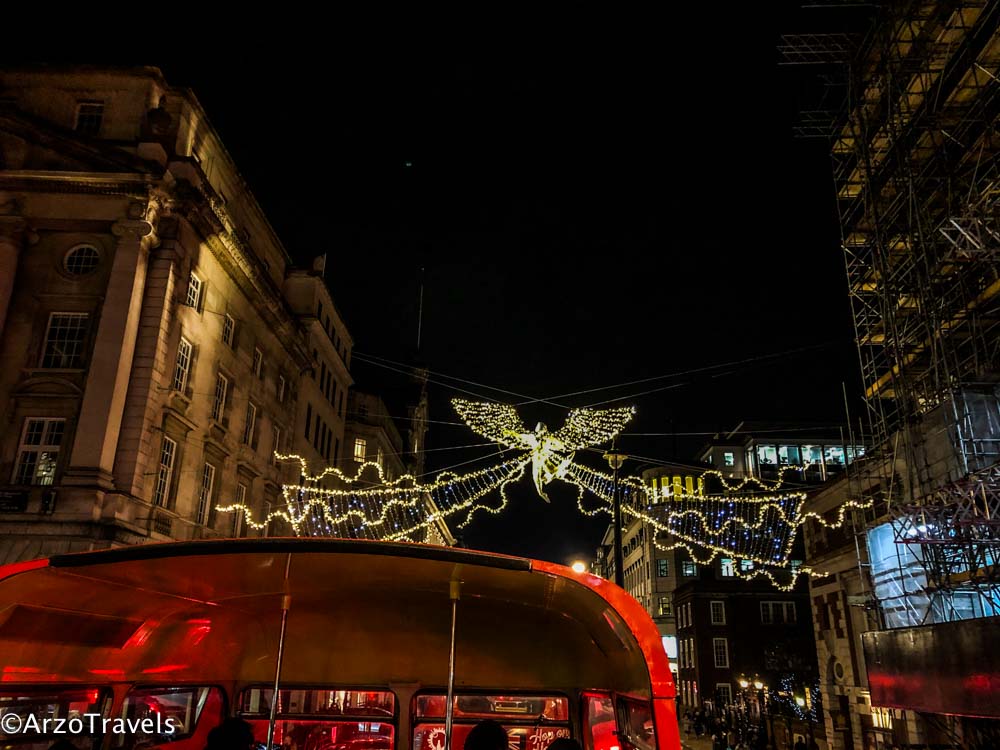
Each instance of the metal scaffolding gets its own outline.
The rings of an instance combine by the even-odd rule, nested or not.
[[[807,137],[832,133],[832,159],[845,262],[865,395],[864,441],[872,447],[867,460],[854,464],[851,489],[864,499],[880,502],[894,529],[896,544],[905,545],[922,563],[930,602],[924,618],[952,619],[970,595],[980,597],[983,614],[1000,614],[1000,310],[1000,3],[978,0],[886,2],[836,77],[845,91],[846,107],[829,123],[810,111],[798,131]],[[844,52],[842,35],[811,35],[784,41],[780,49],[786,63],[832,65]]]

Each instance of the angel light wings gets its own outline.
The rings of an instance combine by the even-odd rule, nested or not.
[[[264,529],[277,518],[288,522],[296,535],[327,536],[395,541],[427,541],[445,520],[463,529],[479,512],[498,513],[507,505],[507,488],[530,471],[538,494],[548,503],[545,487],[556,478],[576,486],[578,509],[589,515],[610,511],[613,503],[613,477],[576,461],[576,452],[609,442],[632,420],[635,408],[572,409],[564,425],[552,433],[541,423],[529,431],[512,405],[452,399],[457,413],[472,430],[499,445],[501,449],[493,466],[461,474],[445,472],[428,481],[408,475],[388,481],[377,462],[364,463],[352,477],[333,467],[310,477],[305,461],[295,456],[278,456],[301,463],[302,483],[283,486],[285,505],[256,516],[247,504],[220,505],[219,511],[243,513],[250,528]],[[843,523],[843,512],[831,522],[812,514],[802,514],[803,491],[781,491],[782,482],[766,483],[754,477],[729,485],[719,472],[709,471],[682,481],[619,479],[622,511],[627,517],[643,520],[654,533],[655,544],[662,549],[686,548],[696,563],[708,564],[720,556],[728,560],[733,576],[750,577],[764,575],[780,585],[793,585],[796,570],[788,574],[789,558],[798,528],[809,516],[830,527]]]

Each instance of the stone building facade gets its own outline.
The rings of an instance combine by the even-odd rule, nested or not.
[[[0,358],[5,365],[0,371],[0,562],[123,544],[248,534],[242,523],[213,509],[222,500],[246,501],[259,513],[281,504],[280,485],[297,479],[298,468],[276,462],[273,452],[301,452],[318,468],[335,460],[343,438],[352,340],[324,284],[322,269],[297,270],[191,91],[170,87],[156,68],[113,69],[77,67],[70,69],[10,69],[0,72]]]

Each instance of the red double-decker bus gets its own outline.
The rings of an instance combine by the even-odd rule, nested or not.
[[[169,747],[173,750],[203,750],[209,730],[231,715],[250,721],[259,746],[292,750],[461,750],[469,730],[482,719],[495,719],[507,729],[511,750],[545,750],[556,737],[577,737],[586,750],[674,750],[680,748],[672,678],[658,632],[646,612],[632,597],[606,580],[546,562],[450,548],[330,539],[265,539],[156,544],[61,556],[0,568],[0,737],[6,747],[44,750],[63,737],[82,750]]]

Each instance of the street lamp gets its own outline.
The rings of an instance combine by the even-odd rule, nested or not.
[[[768,688],[763,681],[758,678],[753,683],[758,692],[758,700],[761,712],[760,717],[760,723],[762,730],[765,728],[764,715],[765,711],[770,732],[769,736],[769,740],[776,748],[776,740],[774,730],[774,723],[773,708]]]
[[[575,572],[579,574],[585,573],[587,570],[587,565],[584,561],[576,560],[571,565],[571,569]]]
[[[738,705],[740,724],[739,731],[741,740],[747,739],[750,722],[750,714],[749,705],[747,697],[747,691],[751,683],[743,674],[738,679],[740,701]]]
[[[611,449],[603,456],[608,462],[613,471],[613,507],[614,545],[615,584],[624,589],[624,581],[622,537],[621,506],[619,490],[618,471],[626,459],[627,455],[617,452],[613,441]]]

